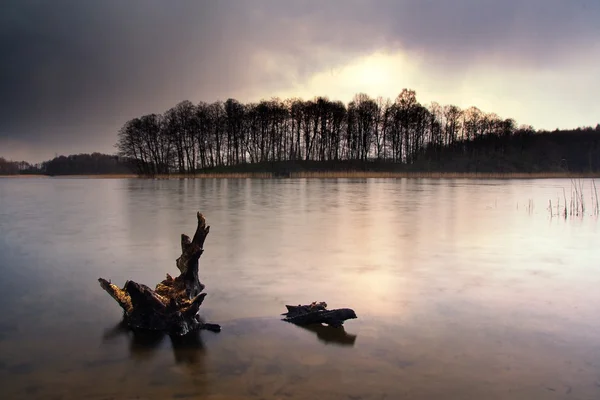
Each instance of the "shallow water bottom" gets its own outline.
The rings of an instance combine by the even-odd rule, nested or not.
[[[0,381],[4,382],[2,399],[193,399],[384,399],[403,398],[426,399],[597,399],[600,395],[600,368],[598,355],[576,341],[569,343],[550,333],[507,332],[461,327],[448,322],[422,321],[428,325],[406,320],[389,321],[360,316],[341,329],[318,326],[303,328],[275,319],[253,318],[224,322],[222,333],[202,332],[198,335],[174,341],[162,335],[135,335],[118,324],[105,330],[96,347],[75,351],[65,348],[63,357],[45,360],[43,350],[49,345],[42,341],[32,346],[40,348],[40,359],[26,362],[19,355],[19,343],[0,342],[4,360],[0,368]]]

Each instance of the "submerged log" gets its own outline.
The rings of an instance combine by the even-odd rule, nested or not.
[[[285,316],[284,321],[290,322],[298,325],[325,324],[334,327],[341,327],[346,320],[357,318],[356,313],[351,309],[346,308],[330,310],[327,310],[327,304],[324,302],[314,302],[309,305],[302,305],[294,306],[286,305],[288,312],[283,314]]]
[[[174,278],[167,274],[166,279],[156,285],[156,289],[128,280],[122,289],[103,278],[98,279],[101,287],[124,309],[124,320],[131,328],[164,331],[181,336],[197,329],[220,330],[220,326],[203,322],[198,315],[199,309],[206,295],[203,291],[205,287],[198,278],[199,259],[203,252],[203,245],[210,228],[202,214],[197,212],[197,228],[192,240],[186,234],[181,234],[181,241],[182,255],[175,261],[181,275]]]

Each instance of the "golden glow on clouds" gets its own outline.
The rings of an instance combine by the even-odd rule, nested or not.
[[[355,94],[363,92],[373,97],[382,96],[394,99],[400,92],[402,88],[408,86],[415,76],[416,70],[416,65],[408,61],[405,56],[399,53],[395,54],[383,53],[378,52],[367,56],[361,57],[344,66],[321,71],[311,76],[306,81],[298,82],[284,90],[277,93],[277,96],[284,98],[291,97],[301,97],[307,99],[312,98],[316,95],[324,95],[336,100],[349,101]]]
[[[376,55],[364,58],[357,63],[346,68],[341,78],[360,87],[364,87],[370,90],[374,89],[379,92],[384,91],[387,84],[394,80],[395,70],[394,66],[399,67],[400,61],[395,59],[390,60],[381,55]]]
[[[308,100],[320,95],[347,103],[357,94],[363,92],[374,98],[380,96],[394,100],[403,88],[415,89],[420,102],[427,105],[434,101],[443,105],[454,104],[464,109],[475,106],[486,112],[493,112],[504,118],[513,118],[520,124],[530,124],[539,129],[572,128],[584,125],[594,126],[600,122],[599,116],[592,111],[600,109],[600,100],[594,93],[600,92],[600,80],[594,77],[593,69],[598,65],[593,59],[579,60],[548,70],[536,68],[527,69],[516,64],[512,66],[492,60],[461,68],[457,67],[452,70],[432,62],[426,62],[421,58],[399,52],[377,52],[357,58],[346,65],[321,70],[305,79],[291,78],[287,88],[273,92],[259,94],[267,98],[274,96],[285,98],[301,97]],[[272,65],[282,65],[273,61]]]

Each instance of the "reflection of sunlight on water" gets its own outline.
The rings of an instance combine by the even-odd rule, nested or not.
[[[0,381],[8,398],[206,398],[210,399],[307,398],[454,398],[529,399],[573,395],[593,399],[599,393],[600,321],[597,317],[600,254],[597,243],[598,224],[594,219],[551,220],[544,210],[528,214],[514,205],[532,197],[536,204],[545,204],[569,181],[487,181],[411,179],[229,180],[75,180],[47,180],[33,184],[10,180],[2,199],[0,260],[3,270],[0,299],[6,305],[0,329]],[[200,314],[223,325],[223,331],[174,341],[162,335],[137,335],[119,328],[120,310],[97,286],[97,275],[108,276],[121,286],[128,277],[149,285],[162,280],[166,272],[174,273],[180,234],[194,228],[189,214],[200,209],[212,227],[199,268],[208,295]],[[302,328],[278,320],[286,305],[326,300],[330,307],[353,307],[359,316],[339,330],[319,326]]]

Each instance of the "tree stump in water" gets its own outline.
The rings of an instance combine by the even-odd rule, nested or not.
[[[123,308],[125,321],[131,328],[165,331],[171,334],[181,336],[197,329],[206,329],[220,332],[220,325],[203,323],[198,314],[199,309],[207,293],[202,293],[205,286],[200,282],[198,277],[199,259],[203,252],[203,245],[210,228],[202,214],[197,212],[197,228],[192,240],[185,234],[181,235],[182,255],[176,260],[176,264],[181,274],[173,279],[168,273],[166,279],[156,285],[154,290],[142,284],[131,281],[127,281],[122,289],[102,278],[98,278],[100,285]]]
[[[357,318],[356,313],[351,309],[345,308],[341,309],[327,310],[327,304],[324,302],[314,302],[309,305],[302,305],[294,306],[286,305],[288,312],[281,315],[285,316],[284,321],[290,322],[299,325],[322,324],[326,324],[330,326],[337,327],[342,326],[345,320]]]

